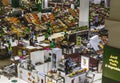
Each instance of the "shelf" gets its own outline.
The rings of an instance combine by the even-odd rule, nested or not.
[[[55,4],[68,6],[71,5],[68,1],[68,3],[60,2],[55,2],[49,1],[48,4]],[[74,4],[76,6],[79,4]]]

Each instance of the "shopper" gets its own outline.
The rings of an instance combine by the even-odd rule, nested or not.
[[[9,53],[8,48],[5,44],[5,50],[6,54],[5,52],[6,56],[9,56]]]
[[[45,36],[45,40],[48,40],[49,35],[46,31]]]
[[[55,48],[56,46],[55,38],[54,40],[53,38],[51,42],[50,40],[50,48]]]
[[[99,20],[97,14],[95,17],[95,25],[97,28],[99,24]]]
[[[11,56],[11,58],[14,58],[13,53],[13,51],[11,43],[9,41],[8,46],[8,56]]]
[[[33,38],[29,38],[31,39],[29,41],[31,46],[33,46],[34,45]]]

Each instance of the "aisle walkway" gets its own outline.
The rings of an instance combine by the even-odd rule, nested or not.
[[[4,60],[0,60],[0,68],[3,66],[8,65],[12,64],[11,63],[10,59],[6,59]],[[0,81],[0,83],[1,83],[1,82]]]
[[[94,82],[92,83],[102,83],[102,73],[96,73],[95,76]]]
[[[16,78],[14,77],[9,80],[7,77],[1,76],[0,77],[0,83],[14,83],[10,81],[14,80],[18,80],[17,81],[16,83],[28,83],[18,78]]]

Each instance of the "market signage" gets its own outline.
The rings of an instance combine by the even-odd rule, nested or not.
[[[119,64],[118,60],[120,59],[118,56],[110,55],[109,60],[108,58],[109,62],[108,64],[105,64],[105,68],[106,67],[112,70],[119,71],[120,73],[120,68],[118,66],[118,62]]]
[[[81,56],[81,68],[87,68],[85,69],[89,70],[89,57],[83,56]]]
[[[110,46],[105,46],[104,50],[103,63],[103,76],[110,79],[115,81],[119,81],[120,83],[120,49],[115,48]]]
[[[78,36],[76,38],[76,45],[80,46],[81,44],[81,38],[82,37]]]

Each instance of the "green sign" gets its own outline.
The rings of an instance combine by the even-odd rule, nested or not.
[[[78,36],[76,38],[76,45],[80,46],[81,44],[81,38],[82,37]]]
[[[120,82],[120,49],[114,48],[110,46],[105,46],[104,51],[103,64],[103,77],[105,77],[113,80],[118,81]],[[104,80],[103,83],[105,83]]]

